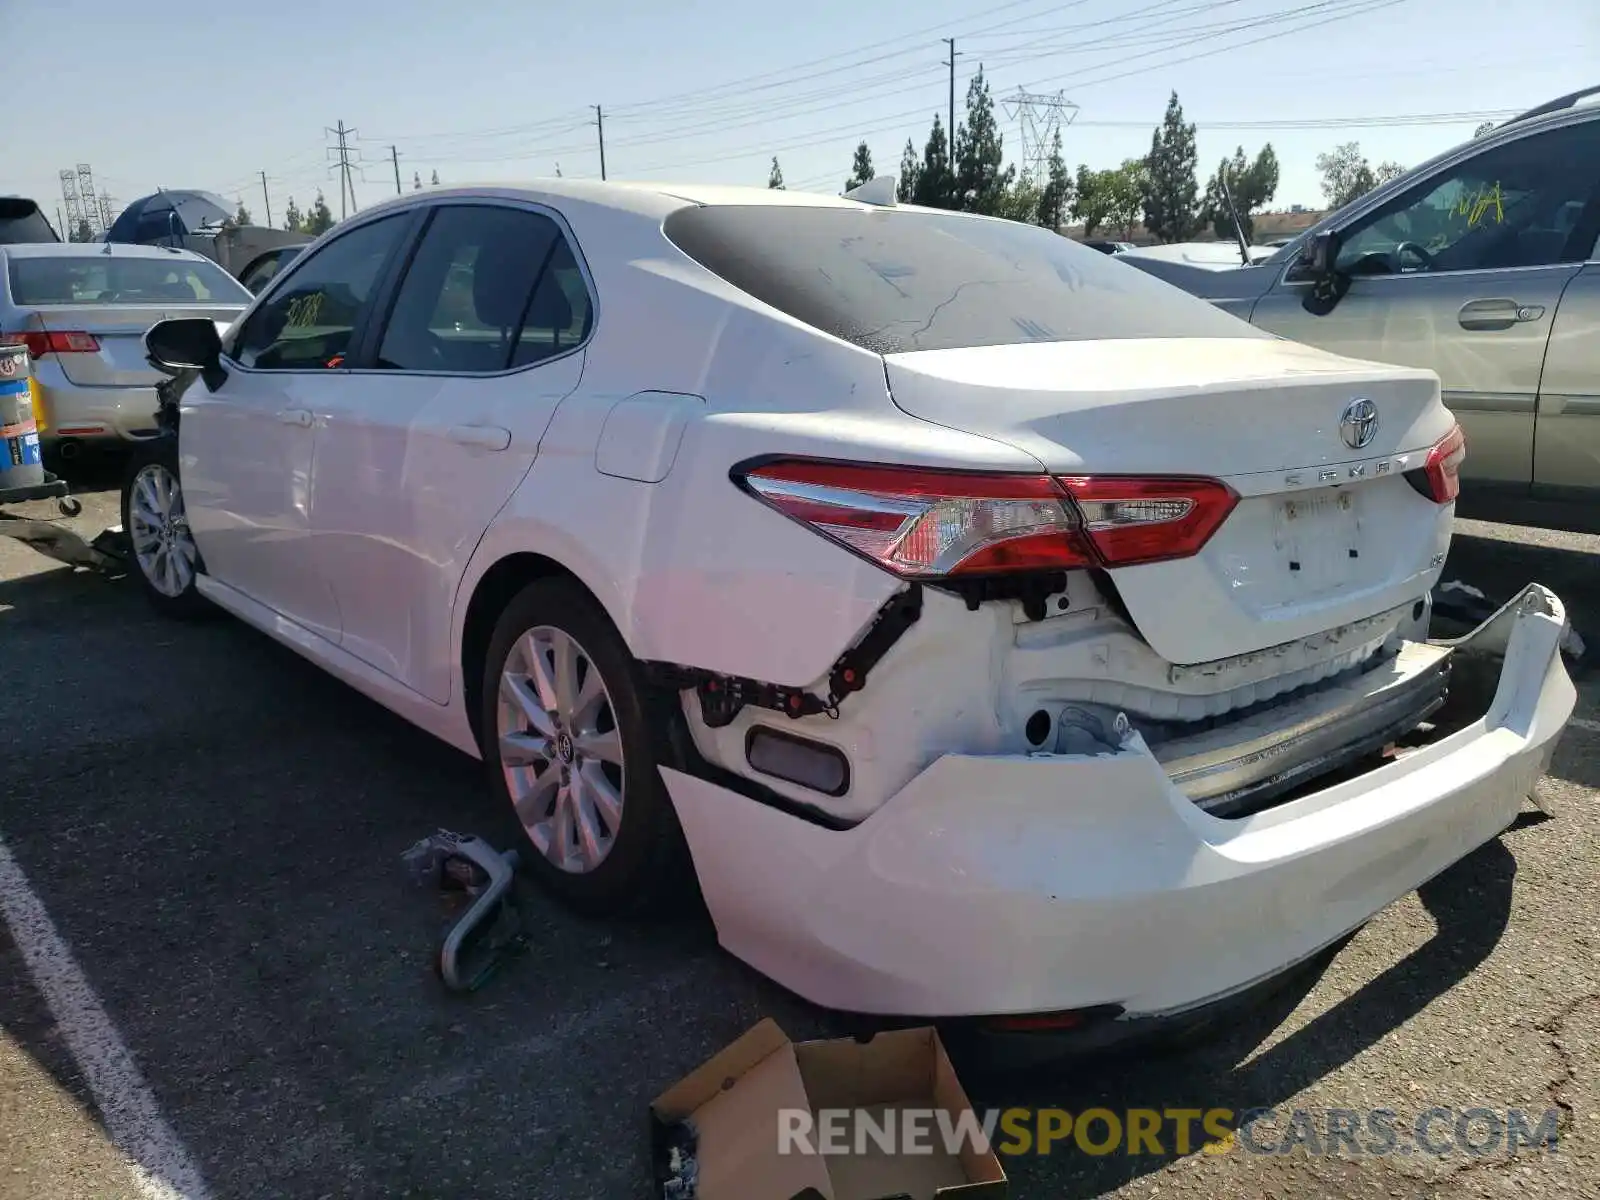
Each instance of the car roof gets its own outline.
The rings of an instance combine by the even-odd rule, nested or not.
[[[856,209],[879,207],[833,195],[749,186],[705,184],[578,180],[556,177],[512,182],[500,181],[431,187],[384,200],[363,210],[363,215],[382,209],[399,208],[443,197],[486,197],[540,199],[567,199],[645,216],[659,216],[666,210],[692,206],[727,206],[824,207]]]
[[[0,246],[0,253],[14,258],[74,258],[105,257],[128,258],[177,258],[189,261],[211,261],[201,254],[185,249],[125,243],[90,242],[60,242],[56,243],[19,243]]]

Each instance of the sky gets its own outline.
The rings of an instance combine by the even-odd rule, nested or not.
[[[161,187],[211,189],[280,225],[290,196],[303,209],[321,188],[338,216],[341,186],[332,168],[339,122],[350,128],[356,207],[395,192],[394,149],[403,186],[438,175],[442,183],[601,176],[595,106],[601,108],[608,178],[765,185],[774,154],[789,187],[837,193],[848,176],[855,144],[865,139],[879,173],[894,173],[908,137],[920,150],[949,97],[945,38],[955,38],[958,121],[969,81],[981,66],[994,94],[1008,159],[1020,158],[1029,117],[1007,99],[1021,92],[1060,101],[1032,107],[1035,132],[1059,115],[1067,164],[1106,168],[1146,152],[1173,89],[1197,128],[1201,186],[1223,155],[1272,143],[1282,170],[1273,208],[1323,205],[1315,157],[1351,140],[1372,160],[1413,165],[1469,138],[1475,126],[1600,81],[1600,5],[1593,0],[884,0],[812,0],[793,6],[722,0],[598,0],[558,5],[508,0],[277,0],[264,5],[140,5],[121,0],[0,0],[5,27],[32,31],[10,43],[7,78],[13,134],[0,158],[0,194],[32,195],[52,218],[61,202],[60,171],[86,164],[115,207]]]

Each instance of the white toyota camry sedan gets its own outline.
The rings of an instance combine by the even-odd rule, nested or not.
[[[1430,595],[1448,550],[1464,442],[1433,373],[1345,359],[1272,337],[1119,261],[1032,226],[857,197],[554,180],[536,185],[445,189],[393,199],[338,225],[286,268],[225,333],[206,320],[164,321],[146,335],[150,358],[174,376],[158,439],[138,449],[124,491],[124,518],[144,588],[164,611],[230,611],[425,730],[484,761],[494,794],[520,817],[540,880],[574,906],[605,913],[653,904],[695,876],[726,949],[813,1002],[853,1012],[1071,1026],[1087,1012],[1124,1020],[1205,1009],[1309,958],[1510,825],[1547,764],[1576,698],[1557,648],[1567,622],[1559,599],[1535,583],[1467,638],[1430,639]]]

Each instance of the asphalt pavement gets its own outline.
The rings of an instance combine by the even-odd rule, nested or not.
[[[447,914],[439,895],[409,882],[400,855],[440,826],[514,845],[518,831],[487,799],[479,765],[426,738],[261,635],[227,618],[188,627],[155,618],[131,583],[69,570],[0,537],[0,927],[0,1198],[464,1196],[639,1199],[649,1196],[645,1115],[650,1098],[766,1015],[797,1038],[836,1033],[837,1024],[721,954],[703,917],[627,923],[584,921],[521,889],[531,948],[471,998],[444,995],[431,967]],[[1595,803],[1600,781],[1600,682],[1582,682],[1579,712],[1540,791],[1553,819],[1531,807],[1512,830],[1370,923],[1315,980],[1182,1052],[1128,1055],[1069,1068],[1046,1080],[983,1083],[978,1106],[1273,1109],[1291,1124],[1293,1111],[1394,1109],[1403,1127],[1433,1107],[1559,1114],[1557,1150],[1369,1156],[1291,1152],[1088,1154],[1068,1144],[1006,1161],[1014,1200],[1096,1197],[1600,1197],[1600,852]],[[1600,632],[1600,539],[1472,522],[1461,527],[1448,570],[1499,597],[1534,579],[1566,598],[1578,628]],[[74,527],[91,534],[116,521],[114,491],[89,491]]]

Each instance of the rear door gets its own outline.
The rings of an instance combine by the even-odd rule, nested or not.
[[[525,204],[473,201],[431,205],[427,226],[380,324],[358,354],[342,387],[321,391],[315,409],[318,432],[311,525],[315,559],[342,616],[341,646],[365,662],[437,703],[447,702],[452,677],[449,632],[453,603],[468,560],[488,526],[528,472],[557,404],[579,385],[592,312],[591,294],[569,234],[553,212]]]
[[[1556,310],[1595,242],[1600,174],[1600,120],[1593,118],[1500,143],[1441,167],[1399,195],[1341,229],[1340,267],[1354,276],[1348,292],[1330,313],[1315,317],[1302,307],[1310,280],[1294,265],[1256,306],[1253,321],[1274,333],[1353,357],[1432,369],[1442,377],[1445,403],[1457,413],[1470,445],[1463,478],[1526,487],[1533,479],[1541,372]]]
[[[1536,493],[1556,498],[1592,499],[1600,490],[1600,260],[1600,254],[1591,251],[1591,259],[1567,287],[1556,314],[1541,383],[1534,458],[1534,481]]]

